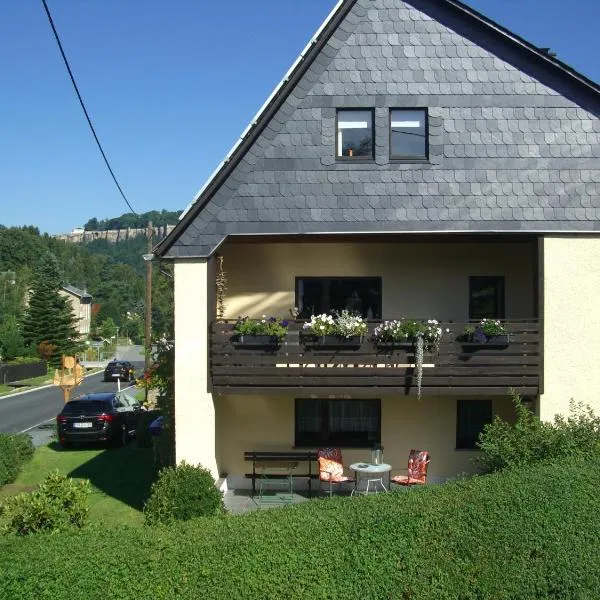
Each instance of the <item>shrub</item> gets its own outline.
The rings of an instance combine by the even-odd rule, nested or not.
[[[13,482],[21,470],[23,466],[33,455],[34,451],[34,447],[28,434],[22,433],[20,434],[0,434],[0,487],[8,483]]]
[[[90,492],[89,481],[75,481],[62,475],[57,471],[53,471],[43,482],[36,491],[29,493],[22,493],[7,499],[0,510],[0,514],[4,521],[3,530],[22,536],[39,532],[53,532],[60,531],[73,527],[81,528],[85,524],[88,514],[88,499]]]
[[[224,511],[222,494],[216,487],[210,471],[201,467],[189,465],[184,462],[175,467],[167,467],[160,470],[157,480],[152,486],[149,498],[144,508],[145,522],[150,525],[161,523],[168,524],[180,520],[185,521],[196,517],[217,515]]]
[[[492,472],[519,465],[529,465],[538,461],[570,457],[585,456],[596,453],[600,450],[600,418],[589,408],[571,401],[570,406],[571,415],[566,419],[560,415],[556,416],[554,422],[543,422],[523,405],[519,395],[510,390],[516,414],[515,424],[508,423],[497,416],[492,423],[485,426],[477,445],[482,451],[481,455],[474,460],[482,472]]]
[[[87,600],[91,598],[172,600],[230,600],[274,600],[345,599],[349,598],[431,600],[496,600],[600,599],[600,561],[596,547],[600,534],[600,458],[531,465],[448,484],[364,497],[340,497],[238,516],[199,519],[165,527],[87,527],[80,531],[17,539],[11,536],[0,540],[0,574],[2,597],[23,600]]]

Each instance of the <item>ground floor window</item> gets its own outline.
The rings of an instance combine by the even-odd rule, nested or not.
[[[295,446],[302,447],[334,446],[347,447],[371,447],[381,441],[381,405],[379,399],[355,399],[351,400],[333,399],[296,399],[295,408]]]
[[[382,285],[380,277],[296,277],[296,301],[295,305],[299,310],[299,318],[308,318],[312,315],[334,311],[340,311],[346,309],[367,319],[381,319],[382,305]]]
[[[458,400],[457,405],[456,449],[477,449],[476,444],[479,436],[485,425],[492,422],[492,400]]]

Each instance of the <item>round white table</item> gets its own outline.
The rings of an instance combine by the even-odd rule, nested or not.
[[[377,493],[379,486],[387,493],[387,489],[383,482],[383,478],[386,473],[389,474],[392,468],[391,465],[384,463],[377,464],[377,465],[365,463],[354,463],[350,465],[350,469],[355,472],[355,485],[351,495],[355,493],[363,493],[368,494],[370,491],[370,486],[373,486],[372,492]],[[366,486],[364,490],[359,490],[359,481],[366,481]]]

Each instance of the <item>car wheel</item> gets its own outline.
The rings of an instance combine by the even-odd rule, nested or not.
[[[69,449],[73,447],[73,443],[69,441],[64,440],[60,440],[59,443],[62,449]]]

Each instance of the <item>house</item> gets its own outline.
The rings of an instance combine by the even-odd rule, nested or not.
[[[341,0],[225,159],[182,216],[174,231],[154,249],[157,257],[175,263],[176,460],[203,464],[235,486],[244,485],[244,451],[342,445],[345,462],[365,461],[372,441],[383,443],[386,462],[402,468],[410,448],[425,448],[431,452],[430,478],[435,482],[472,469],[476,435],[495,415],[514,416],[507,388],[518,390],[543,420],[568,411],[570,398],[600,408],[600,310],[600,87],[543,49],[535,47],[457,0]],[[272,351],[242,349],[231,343],[231,322],[216,321],[215,278],[221,259],[226,276],[225,321],[241,315],[286,317],[293,306],[304,316],[345,306],[346,297],[358,295],[363,315],[374,321],[407,317],[440,320],[445,330],[438,353],[425,358],[420,400],[417,396],[411,353],[378,351],[367,339],[358,350],[319,351],[305,346],[294,322],[284,344]],[[505,348],[464,348],[459,339],[466,323],[485,317],[503,319],[513,337]]]
[[[59,293],[61,296],[66,297],[70,304],[76,321],[76,329],[82,337],[90,333],[92,310],[92,296],[84,290],[81,290],[69,284],[66,284],[60,287]]]

